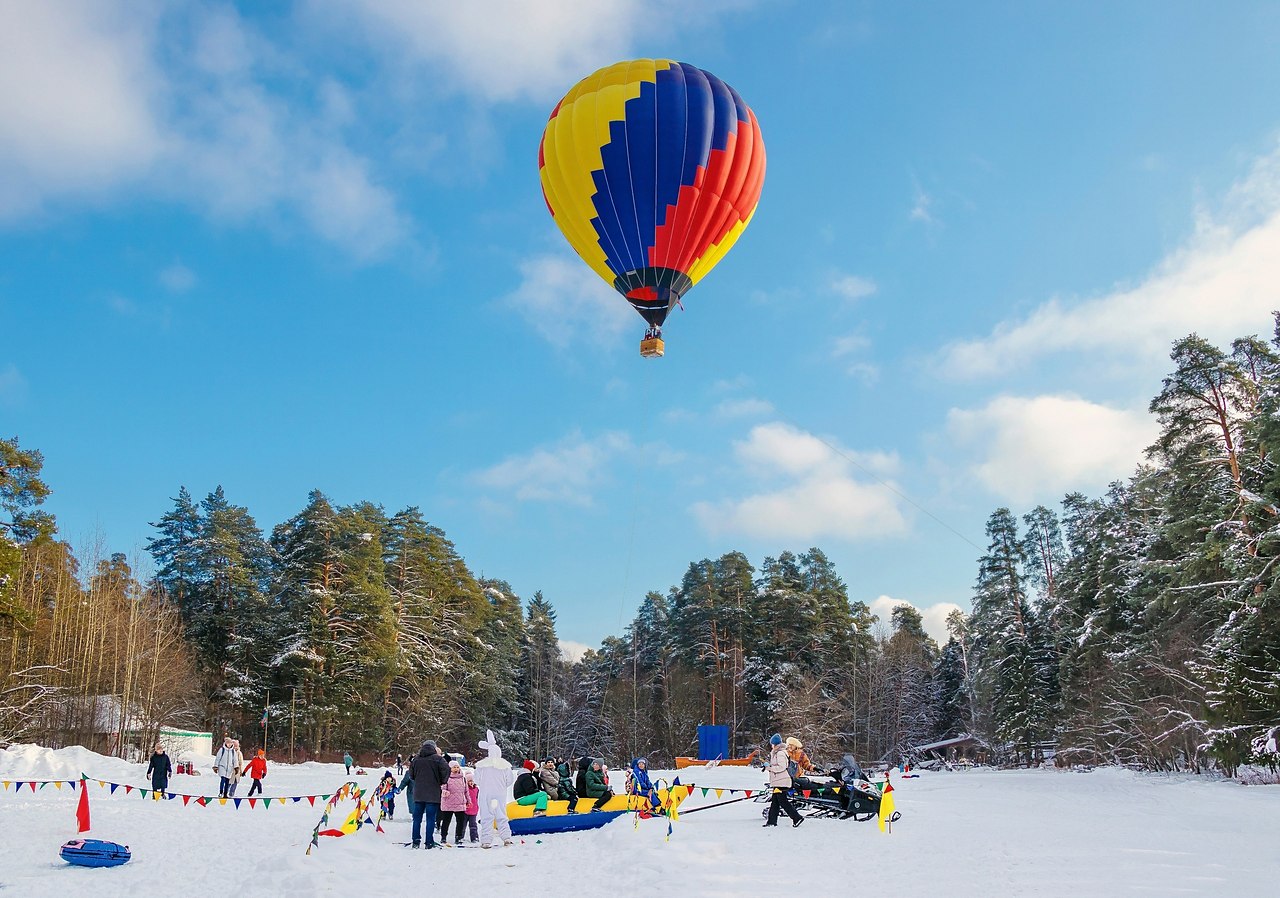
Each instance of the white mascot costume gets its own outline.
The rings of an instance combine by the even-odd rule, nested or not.
[[[478,788],[480,844],[482,848],[489,848],[494,837],[495,825],[504,845],[511,844],[512,837],[506,807],[509,793],[515,778],[510,763],[505,760],[491,730],[486,730],[486,740],[479,742],[479,747],[487,750],[488,756],[475,764],[474,780]]]

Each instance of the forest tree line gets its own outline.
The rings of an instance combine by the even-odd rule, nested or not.
[[[1173,369],[1150,406],[1161,433],[1134,475],[1094,499],[1073,492],[1055,509],[993,512],[968,614],[953,612],[943,646],[926,634],[919,611],[905,604],[879,622],[818,547],[752,562],[740,551],[691,562],[680,583],[645,595],[631,624],[574,663],[562,657],[553,603],[540,593],[522,600],[505,581],[475,576],[444,531],[412,506],[392,513],[370,502],[341,507],[314,491],[301,511],[266,533],[218,487],[198,502],[184,487],[157,521],[146,551],[154,573],[142,581],[122,554],[79,561],[39,505],[47,494],[39,454],[9,439],[0,446],[0,741],[83,742],[103,728],[101,696],[122,710],[104,725],[145,735],[163,724],[206,728],[257,741],[265,708],[274,752],[410,751],[428,734],[446,745],[469,746],[490,726],[519,756],[592,753],[621,760],[644,753],[660,764],[695,751],[698,723],[728,723],[735,751],[745,754],[775,729],[798,735],[814,757],[831,760],[847,750],[865,762],[902,761],[920,745],[968,733],[978,738],[996,762],[1033,764],[1053,750],[1059,762],[1196,770],[1276,763],[1275,742],[1280,719],[1280,469],[1280,325],[1275,339],[1241,338],[1223,350],[1192,334],[1173,345]]]

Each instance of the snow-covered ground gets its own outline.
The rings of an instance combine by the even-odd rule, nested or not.
[[[689,815],[687,811],[718,799],[694,791],[668,842],[666,820],[620,820],[588,833],[530,837],[509,848],[415,852],[398,844],[408,840],[409,820],[402,807],[383,835],[369,828],[340,839],[324,838],[310,856],[304,854],[321,809],[302,801],[255,808],[158,802],[90,785],[92,836],[131,845],[134,860],[114,869],[71,868],[57,857],[61,843],[76,836],[76,793],[68,787],[0,791],[0,893],[25,896],[92,895],[97,898],[216,894],[232,896],[399,895],[519,896],[736,895],[1050,896],[1171,895],[1259,896],[1280,894],[1280,788],[1103,769],[1091,773],[977,770],[894,780],[901,820],[885,835],[873,823],[812,819],[799,828],[760,829],[762,805],[750,800]],[[0,753],[0,779],[13,781],[89,777],[146,787],[142,767],[75,748],[58,751],[20,745]],[[332,793],[346,778],[340,764],[273,765],[266,781],[266,796]],[[679,771],[683,782],[718,788],[760,788],[759,771],[719,768]],[[173,791],[216,796],[217,778],[210,774],[173,777]],[[363,782],[373,785],[381,771],[370,769]]]

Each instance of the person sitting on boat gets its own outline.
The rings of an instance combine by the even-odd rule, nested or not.
[[[536,772],[536,764],[531,760],[525,760],[523,764],[524,771],[516,778],[513,790],[513,794],[516,804],[523,806],[535,805],[534,816],[545,816],[549,797],[542,787],[541,781]]]
[[[575,806],[577,796],[575,791],[559,775],[554,758],[546,758],[536,772],[543,789],[552,800],[564,800],[569,802],[569,813],[576,813]]]
[[[591,811],[599,811],[614,795],[607,784],[601,760],[592,758],[590,768],[585,773],[584,779],[585,791],[585,797],[596,799]]]
[[[648,798],[652,806],[656,808],[661,804],[647,768],[647,759],[641,757],[633,759],[630,772],[629,793]]]

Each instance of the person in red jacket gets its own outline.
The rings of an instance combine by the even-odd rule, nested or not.
[[[262,780],[266,774],[267,767],[265,759],[265,750],[259,749],[256,755],[245,767],[243,773],[251,778],[253,782],[248,794],[250,798],[262,792]]]

